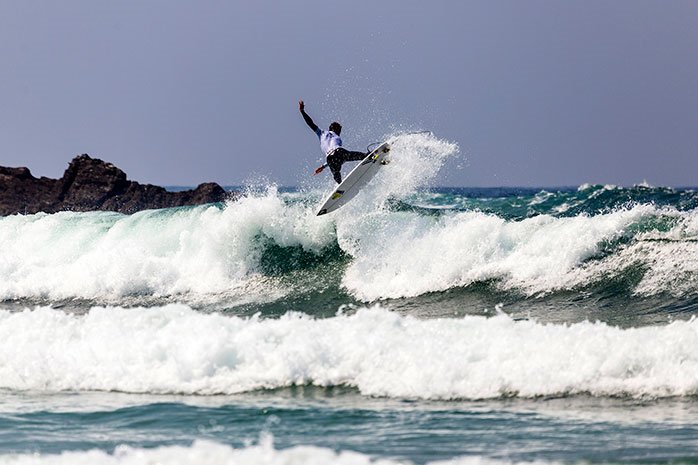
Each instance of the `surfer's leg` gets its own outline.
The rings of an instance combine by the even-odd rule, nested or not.
[[[341,154],[338,149],[333,152],[327,156],[327,163],[331,171],[334,178],[337,183],[341,183],[342,179],[341,178],[341,168],[343,161]]]
[[[358,151],[352,151],[344,150],[343,153],[343,161],[359,161],[364,159],[367,155],[366,153]]]
[[[330,169],[336,182],[341,184],[341,167],[344,162],[349,161],[358,161],[362,160],[366,157],[366,153],[355,151],[349,151],[340,146],[327,156],[327,162]]]

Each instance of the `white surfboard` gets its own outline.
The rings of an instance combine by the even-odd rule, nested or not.
[[[366,185],[375,175],[382,166],[388,163],[386,157],[390,151],[390,147],[388,143],[384,142],[366,156],[346,177],[327,198],[318,211],[317,216],[323,215],[331,212],[341,207],[358,194],[362,187]]]

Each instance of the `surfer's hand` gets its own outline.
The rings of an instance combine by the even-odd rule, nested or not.
[[[324,170],[325,166],[324,165],[319,167],[314,171],[314,175],[316,175],[320,173]]]
[[[299,100],[299,109],[301,112],[304,111],[304,104],[303,100]]]

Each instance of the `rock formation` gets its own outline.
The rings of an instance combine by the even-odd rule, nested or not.
[[[228,194],[217,183],[204,183],[192,190],[177,192],[170,192],[158,186],[130,181],[122,170],[111,164],[84,154],[73,158],[61,179],[35,178],[28,168],[16,168],[0,167],[0,215],[43,212],[108,210],[124,213],[133,213],[140,210],[202,204],[224,201]]]

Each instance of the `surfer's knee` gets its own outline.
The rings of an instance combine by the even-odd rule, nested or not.
[[[341,183],[341,175],[340,171],[343,163],[341,152],[337,150],[326,156],[327,163],[332,173],[334,178],[337,183]]]
[[[342,164],[342,160],[340,155],[336,153],[336,151],[327,156],[326,158],[328,166],[333,170],[335,166],[338,169]]]

